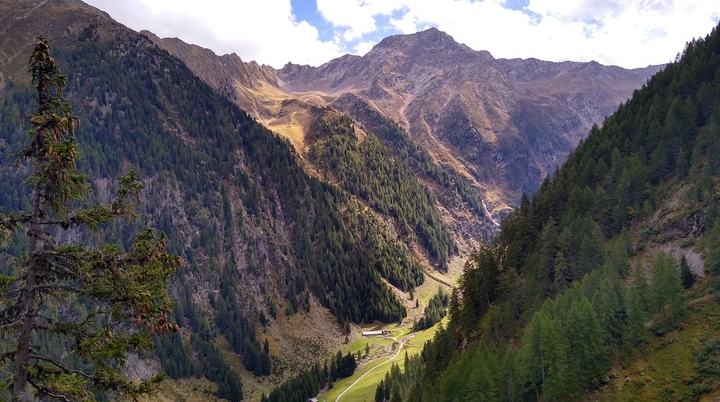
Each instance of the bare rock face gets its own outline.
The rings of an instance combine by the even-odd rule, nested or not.
[[[246,63],[242,61],[238,55],[234,53],[217,57],[211,50],[195,45],[188,44],[176,38],[161,39],[149,31],[140,32],[147,36],[160,47],[184,61],[198,76],[202,76],[205,80],[211,82],[211,86],[224,92],[228,95],[232,93],[231,84],[234,80],[248,89],[256,89],[264,83],[276,86],[278,85],[276,79],[274,70],[270,66],[260,65],[253,61]]]
[[[200,78],[214,89],[235,102],[245,110],[258,116],[265,116],[272,113],[262,101],[274,93],[279,85],[273,68],[265,65],[260,65],[254,61],[244,62],[236,53],[218,56],[209,49],[186,43],[176,38],[160,38],[148,31],[141,32],[161,48],[180,59]]]
[[[563,161],[567,155],[588,132],[593,123],[599,123],[662,66],[631,70],[596,63],[548,62],[535,59],[495,59],[487,52],[473,50],[433,27],[418,34],[393,36],[385,39],[364,56],[344,56],[316,68],[289,64],[277,72],[281,87],[289,93],[322,92],[333,96],[353,92],[402,125],[413,139],[427,148],[440,164],[469,174],[482,186],[497,195],[495,202],[514,204],[521,193],[534,191],[544,177]]]

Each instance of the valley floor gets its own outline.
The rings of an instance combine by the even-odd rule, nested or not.
[[[378,346],[385,348],[387,353],[380,354],[366,362],[361,362],[361,365],[351,377],[345,378],[336,382],[334,387],[319,397],[317,401],[328,402],[361,402],[374,400],[376,389],[379,383],[390,370],[393,364],[397,364],[402,370],[406,353],[410,356],[420,353],[426,341],[431,340],[438,328],[438,324],[424,331],[414,332],[407,326],[398,328],[392,325],[385,328],[391,330],[391,336],[386,338],[368,338],[367,341],[372,349]],[[448,317],[442,321],[443,325],[447,325]],[[392,340],[391,344],[387,345],[388,338]],[[360,342],[363,349],[366,343]]]

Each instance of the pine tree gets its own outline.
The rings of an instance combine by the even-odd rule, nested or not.
[[[607,371],[610,367],[610,362],[606,354],[606,348],[603,341],[604,334],[596,314],[587,298],[583,297],[580,301],[573,301],[571,307],[566,316],[563,325],[565,334],[568,360],[566,369],[567,377],[566,384],[572,393],[576,392],[589,385]]]
[[[514,348],[507,348],[502,360],[500,372],[503,377],[501,386],[500,399],[503,400],[512,402],[520,400],[522,393],[522,379],[518,354]]]
[[[710,230],[705,239],[704,244],[704,251],[705,265],[707,272],[715,274],[720,273],[720,223],[714,222],[709,222],[705,225],[712,225]]]
[[[675,169],[679,179],[683,179],[687,176],[690,169],[690,162],[684,147],[680,147],[677,154],[676,159],[676,165]]]
[[[642,303],[642,312],[649,313],[651,309],[650,304],[650,286],[648,282],[647,278],[645,274],[645,270],[640,260],[637,260],[634,269],[634,275],[633,273],[634,281],[634,287],[637,289],[640,302]]]
[[[599,290],[593,295],[592,304],[605,335],[605,344],[609,346],[621,337],[623,326],[621,319],[621,310],[620,299],[614,289],[611,280],[607,277],[602,280]]]
[[[376,389],[375,396],[375,402],[383,402],[385,401],[384,394],[384,384],[383,380],[381,380]]]
[[[171,275],[181,263],[181,258],[165,253],[166,239],[149,228],[138,234],[128,252],[113,244],[91,247],[84,242],[76,244],[58,244],[56,235],[64,231],[99,232],[105,222],[136,217],[133,207],[138,201],[142,187],[132,171],[122,178],[114,200],[107,205],[76,207],[87,204],[91,191],[84,175],[76,172],[76,148],[74,130],[78,123],[69,104],[63,101],[62,94],[66,81],[50,55],[48,41],[38,37],[29,61],[38,109],[28,119],[33,128],[28,133],[28,144],[17,156],[16,165],[28,166],[31,172],[27,182],[32,191],[30,210],[8,216],[0,214],[0,244],[23,229],[29,247],[23,256],[14,260],[10,274],[0,276],[0,336],[4,342],[0,349],[0,365],[11,370],[12,384],[9,388],[13,401],[29,401],[48,398],[71,401],[93,401],[97,391],[111,391],[121,395],[135,396],[151,391],[162,375],[140,382],[131,381],[123,375],[123,365],[128,352],[143,353],[153,349],[151,334],[177,329],[168,320],[171,304],[167,289]],[[55,354],[38,344],[39,340],[51,337],[64,346],[63,354]]]
[[[555,257],[554,277],[555,285],[557,292],[562,292],[569,288],[573,280],[572,271],[567,262],[563,253],[562,252],[558,252]]]
[[[624,227],[621,234],[616,241],[613,242],[609,255],[608,261],[613,269],[613,271],[623,277],[627,275],[629,268],[629,259],[632,249],[632,245],[629,231]]]
[[[623,341],[631,347],[635,347],[648,340],[648,333],[645,327],[645,323],[647,320],[647,314],[644,308],[646,301],[642,300],[642,295],[636,286],[627,287],[625,298],[627,321],[623,335]]]
[[[539,385],[548,400],[558,399],[564,392],[562,385],[563,381],[562,368],[565,364],[562,359],[561,341],[553,322],[542,313],[536,313],[526,328],[521,347],[522,362],[525,381],[533,388]],[[540,392],[536,388],[535,393]]]
[[[491,303],[496,299],[498,294],[499,274],[499,266],[493,250],[487,246],[483,246],[472,253],[471,257],[465,265],[463,274],[459,281],[459,287],[465,290],[462,299],[462,307],[459,311],[459,315],[454,316],[465,332],[470,333],[479,319],[487,310]],[[453,297],[458,296],[454,292]]]
[[[673,257],[660,253],[655,258],[652,265],[652,276],[650,285],[651,303],[654,312],[660,314],[661,318],[668,318],[670,313],[672,313],[672,318],[677,318],[683,315],[682,283],[678,274]]]

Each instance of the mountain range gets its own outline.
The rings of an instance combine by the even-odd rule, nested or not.
[[[290,99],[306,102],[305,108],[330,106],[351,116],[359,125],[372,126],[357,111],[357,98],[399,125],[414,142],[423,146],[440,166],[456,171],[468,180],[485,198],[493,216],[504,216],[510,205],[516,205],[522,193],[534,193],[543,178],[554,170],[594,125],[611,113],[662,66],[652,66],[631,70],[589,62],[548,62],[535,59],[495,59],[487,52],[473,50],[434,28],[416,34],[392,36],[383,40],[364,56],[346,55],[317,67],[289,64],[278,70],[252,62],[246,63],[235,55],[216,56],[211,51],[173,39],[160,39],[149,34],[156,43],[181,59],[201,78],[228,96],[269,127],[288,136],[302,150],[301,136],[308,132],[307,122],[295,103],[281,102]]]
[[[136,372],[156,370],[158,360],[171,377],[203,376],[219,385],[216,396],[238,401],[236,373],[242,372],[245,396],[251,398],[331,352],[359,324],[399,321],[422,314],[411,295],[453,282],[471,249],[493,238],[500,223],[525,193],[533,193],[587,134],[663,66],[634,70],[589,63],[494,59],[489,53],[472,50],[435,29],[385,39],[364,56],[347,55],[318,67],[289,64],[278,70],[229,55],[219,56],[197,46],[127,29],[104,13],[77,0],[46,1],[0,0],[0,99],[2,106],[0,181],[0,203],[4,211],[16,211],[24,205],[22,173],[12,168],[9,157],[24,138],[22,120],[30,106],[26,59],[35,36],[47,36],[69,84],[65,93],[84,123],[77,134],[83,157],[82,167],[94,177],[95,197],[106,203],[114,179],[131,165],[138,169],[146,186],[142,220],[169,233],[169,248],[189,262],[171,286],[178,305],[173,315],[182,328],[181,336],[157,341],[158,359],[138,362]],[[118,241],[131,227],[111,229],[106,238]],[[241,361],[240,370],[226,362],[228,352]]]

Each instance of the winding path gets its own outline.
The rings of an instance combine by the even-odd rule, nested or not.
[[[394,360],[400,353],[403,348],[404,344],[402,340],[398,340],[397,337],[391,337],[389,338],[399,343],[398,349],[394,355],[386,360],[385,362],[381,363],[376,366],[371,368],[357,379],[340,394],[335,400],[335,402],[339,402],[342,397],[349,391],[360,381],[367,375],[379,367],[384,365]],[[403,332],[400,330],[393,330],[393,332],[398,331]]]

